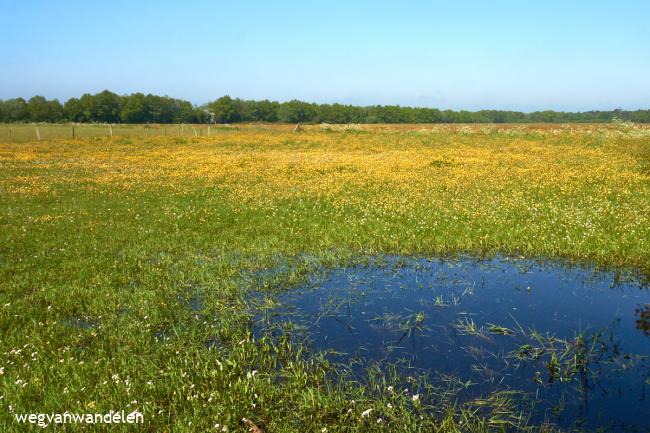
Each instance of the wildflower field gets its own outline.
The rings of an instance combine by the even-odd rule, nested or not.
[[[245,125],[211,130],[211,136],[96,137],[0,143],[0,431],[19,431],[13,413],[140,411],[144,417],[144,426],[114,425],[109,431],[193,432],[246,430],[243,418],[267,432],[353,432],[360,431],[421,432],[492,431],[531,428],[524,415],[507,411],[507,397],[460,403],[435,397],[438,391],[423,379],[388,368],[368,370],[363,378],[280,335],[255,334],[252,330],[258,313],[250,302],[254,294],[287,289],[315,268],[356,262],[374,254],[491,256],[497,254],[597,266],[647,278],[650,273],[650,128],[629,124],[524,126],[448,125],[310,125],[295,133],[292,126]]]

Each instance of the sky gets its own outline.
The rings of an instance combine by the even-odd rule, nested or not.
[[[578,111],[597,109],[650,109],[650,0],[520,0],[338,1],[184,1],[0,0],[0,99],[40,95],[61,100],[107,89],[123,95],[138,91],[181,98],[200,105],[226,94],[244,99],[299,100],[324,103],[336,102],[360,105],[389,104],[458,109],[503,109],[529,111],[548,109]]]

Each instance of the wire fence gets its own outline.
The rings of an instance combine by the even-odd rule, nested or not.
[[[392,132],[445,133],[459,132],[472,133],[479,133],[503,132],[509,134],[522,134],[533,133],[542,134],[569,131],[584,133],[618,133],[646,137],[650,134],[650,125],[646,124],[619,123],[595,124],[582,123],[564,124],[380,124],[301,124],[271,123],[205,124],[138,124],[40,123],[4,124],[0,123],[0,143],[12,142],[16,143],[58,139],[71,139],[101,137],[211,137],[241,131],[257,131],[267,133],[282,133],[307,131],[312,132],[369,132],[388,133]]]
[[[187,124],[72,124],[56,124],[40,123],[38,124],[0,124],[0,141],[7,142],[24,142],[57,139],[68,139],[98,137],[129,137],[166,136],[189,137],[209,136],[216,134],[220,131],[232,129],[227,125]]]

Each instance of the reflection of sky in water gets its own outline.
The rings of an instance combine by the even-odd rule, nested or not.
[[[544,411],[549,419],[566,425],[583,416],[590,428],[615,422],[650,428],[650,404],[646,397],[648,363],[625,354],[650,356],[650,340],[641,328],[644,308],[650,301],[650,292],[632,284],[614,284],[613,274],[541,265],[526,261],[493,260],[489,261],[440,261],[416,260],[387,257],[385,263],[332,270],[303,287],[279,296],[282,306],[273,311],[271,322],[290,320],[306,326],[310,344],[317,350],[330,349],[338,353],[332,358],[344,362],[359,356],[364,362],[405,360],[412,367],[436,373],[452,374],[464,381],[470,379],[476,384],[468,391],[472,397],[502,389],[514,389],[537,392],[543,399],[537,421],[544,420]],[[530,336],[531,328],[546,336],[574,340],[579,330],[587,335],[587,344],[594,344],[587,375],[582,378],[587,385],[580,390],[579,374],[571,383],[549,382],[548,357],[542,357],[540,361],[515,362],[508,354],[525,344],[534,343]],[[456,325],[460,321],[484,328],[481,336],[467,335]],[[498,335],[487,331],[490,323],[516,331],[514,336]],[[550,415],[550,409],[564,397],[566,408],[559,419]],[[590,336],[602,332],[594,342]],[[537,371],[538,382],[533,380]]]

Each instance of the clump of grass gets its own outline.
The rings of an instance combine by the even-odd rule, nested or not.
[[[514,331],[506,327],[490,323],[488,323],[487,326],[487,331],[493,334],[504,335],[514,335]]]
[[[478,326],[471,318],[464,317],[464,318],[456,320],[453,325],[460,335],[464,335],[475,336],[485,338],[487,338],[483,328]]]

